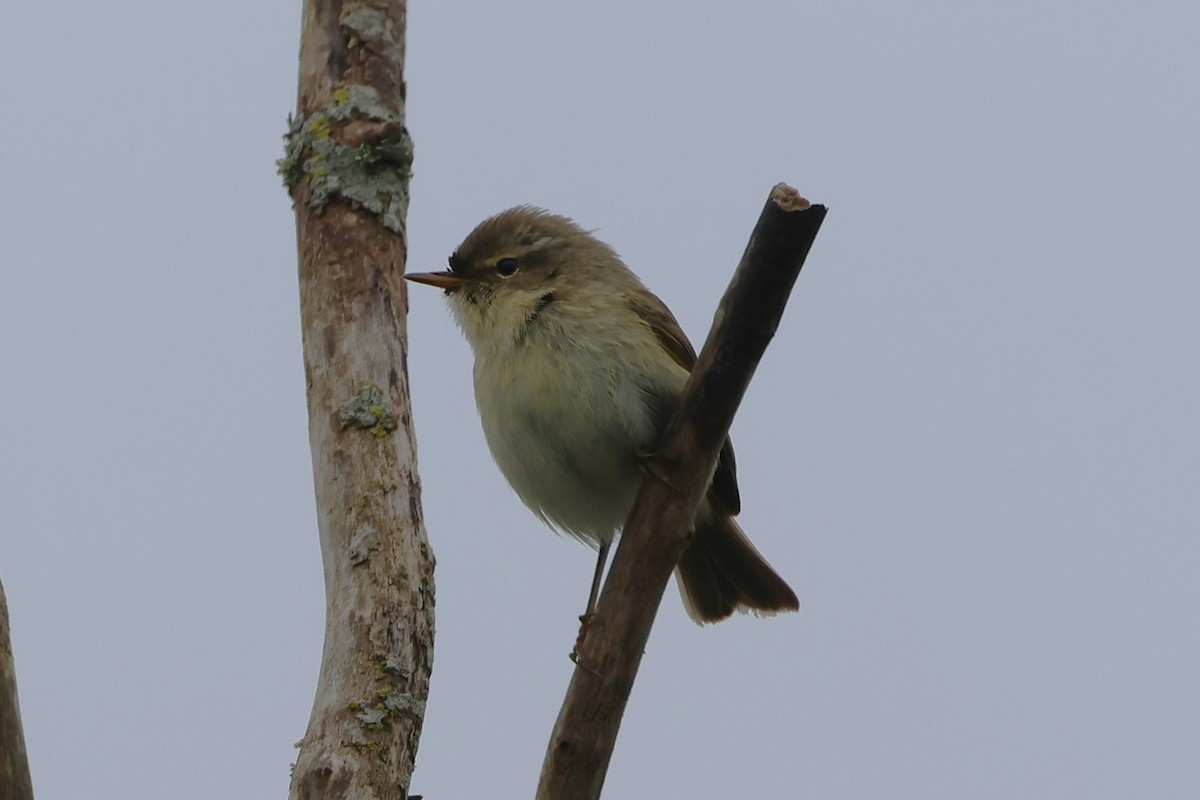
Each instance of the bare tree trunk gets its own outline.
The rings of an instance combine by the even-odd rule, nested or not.
[[[630,515],[546,753],[536,797],[540,800],[592,800],[599,798],[625,707],[666,584],[686,546],[696,508],[707,487],[717,457],[752,374],[775,331],[793,285],[825,215],[825,206],[810,205],[790,187],[780,183],[773,190],[717,313],[712,328],[658,452],[647,462],[647,474]]]
[[[0,587],[0,800],[32,800],[33,794],[19,709],[7,603],[2,584]]]
[[[405,220],[412,149],[404,124],[403,52],[406,8],[404,2],[304,0],[297,116],[292,120],[280,171],[293,197],[297,220],[302,334],[308,390],[309,429],[326,594],[326,628],[321,670],[312,714],[292,776],[290,798],[407,798],[424,712],[433,650],[433,559],[422,524],[405,355]]]

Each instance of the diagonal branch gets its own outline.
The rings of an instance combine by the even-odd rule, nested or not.
[[[715,317],[714,323],[676,412],[634,504],[589,632],[580,665],[575,671],[549,744],[536,797],[540,800],[585,800],[599,797],[625,707],[666,584],[687,543],[695,510],[705,491],[712,469],[747,385],[780,320],[790,292],[825,215],[826,207],[810,204],[784,183],[773,189]]]

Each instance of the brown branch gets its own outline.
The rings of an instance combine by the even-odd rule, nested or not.
[[[411,145],[405,132],[403,67],[405,4],[394,0],[366,0],[344,5],[338,0],[304,0],[297,113],[290,126],[280,170],[293,197],[297,223],[301,317],[311,447],[326,596],[326,627],[321,669],[311,717],[293,769],[291,799],[406,798],[423,719],[432,657],[433,619],[433,560],[422,524],[405,359],[405,227]]]
[[[634,504],[581,655],[549,743],[537,793],[538,800],[586,800],[599,797],[623,713],[666,584],[687,543],[692,518],[745,389],[778,324],[791,289],[825,215],[825,206],[811,205],[787,185],[775,186],[715,317],[715,321],[675,415]]]
[[[9,615],[3,588],[0,584],[0,798],[7,800],[32,800],[33,794],[19,709],[13,656],[11,647]]]

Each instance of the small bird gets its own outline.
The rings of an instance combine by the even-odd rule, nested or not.
[[[640,458],[654,450],[676,406],[696,360],[696,353],[668,307],[645,287],[612,248],[569,219],[532,206],[518,206],[482,221],[449,258],[449,271],[409,274],[406,279],[444,289],[451,309],[474,353],[474,392],[485,436],[495,461],[521,500],[545,523],[598,549],[599,553],[585,617],[593,613],[609,548],[628,516],[643,477]],[[732,518],[741,509],[732,446],[726,438],[707,494],[696,514],[694,535],[675,571],[687,614],[699,624],[721,621],[737,611],[768,615],[800,608],[795,593],[758,552]]]

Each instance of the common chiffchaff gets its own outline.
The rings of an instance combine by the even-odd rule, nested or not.
[[[697,355],[671,312],[624,264],[613,249],[570,220],[528,205],[501,212],[480,224],[449,258],[449,271],[406,275],[407,279],[445,289],[453,313],[474,352],[474,391],[485,435],[495,461],[522,501],[542,520],[600,550],[588,608],[592,612],[609,546],[626,521],[643,476],[638,455],[654,450],[684,388]],[[695,534],[675,571],[685,606],[692,619],[701,624],[723,620],[736,610],[767,614],[799,609],[795,594],[767,563],[731,518],[741,509],[732,448],[726,440],[707,495],[696,515]]]

